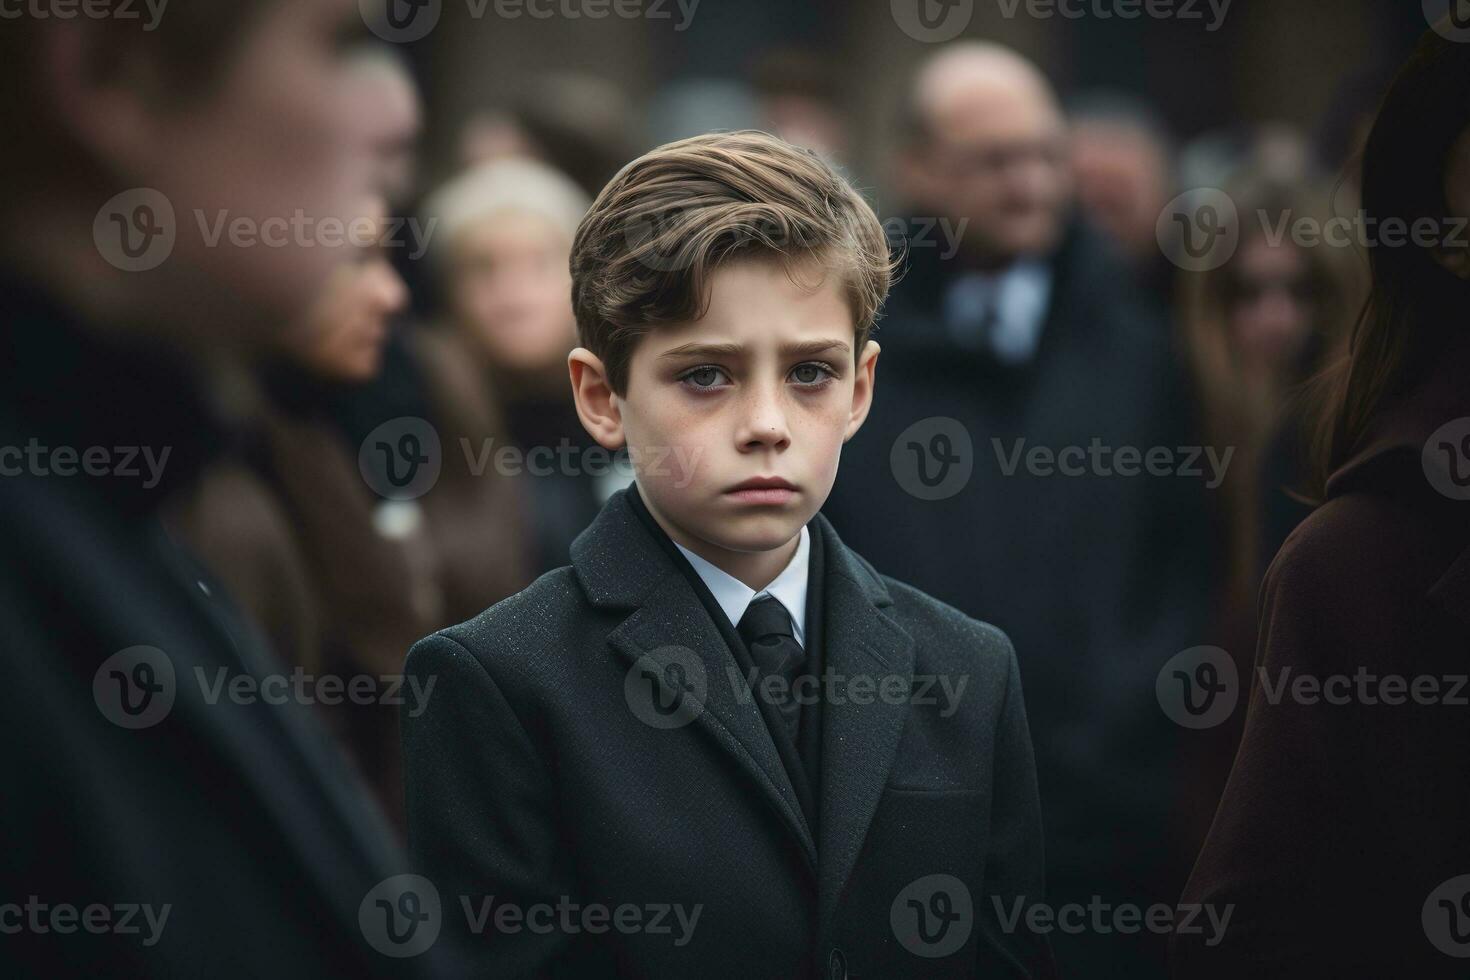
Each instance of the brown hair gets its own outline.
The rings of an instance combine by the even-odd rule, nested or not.
[[[855,355],[866,343],[891,283],[896,262],[877,216],[858,192],[818,155],[761,132],[743,131],[699,136],[663,146],[626,165],[600,193],[577,231],[571,255],[572,297],[581,343],[604,361],[612,390],[625,393],[630,359],[640,336],[658,325],[696,320],[707,310],[709,276],[722,262],[745,257],[777,258],[792,275],[796,266],[811,260],[844,276],[855,325]]]
[[[1417,382],[1459,329],[1470,288],[1439,265],[1430,249],[1409,246],[1369,248],[1371,290],[1353,330],[1345,354],[1313,381],[1311,395],[1318,410],[1313,442],[1313,497],[1324,499],[1327,477],[1349,458],[1382,405]],[[1454,42],[1434,30],[1426,32],[1387,92],[1365,146],[1362,161],[1362,209],[1377,224],[1391,218],[1411,226],[1423,217],[1444,220],[1450,216],[1444,185],[1447,155],[1470,121],[1470,45]]]
[[[1277,242],[1270,231],[1306,217],[1322,228],[1331,215],[1330,192],[1305,176],[1275,176],[1259,164],[1248,166],[1223,186],[1235,206],[1240,248],[1263,241],[1271,248],[1297,249],[1304,263],[1304,283],[1312,308],[1310,335],[1294,361],[1278,377],[1252,378],[1242,371],[1229,317],[1238,301],[1239,265],[1233,261],[1213,270],[1181,272],[1177,292],[1177,322],[1199,401],[1203,431],[1209,444],[1235,450],[1234,464],[1219,491],[1218,504],[1223,522],[1228,595],[1248,609],[1259,587],[1260,547],[1266,502],[1260,481],[1271,444],[1287,425],[1298,424],[1296,398],[1299,387],[1344,337],[1363,294],[1360,253],[1347,245],[1320,241],[1314,246],[1294,244],[1289,236]],[[1297,488],[1270,486],[1267,491],[1295,493]]]

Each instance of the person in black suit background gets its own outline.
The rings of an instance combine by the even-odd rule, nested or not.
[[[359,69],[364,21],[352,0],[196,2],[163,11],[148,26],[105,0],[78,17],[19,14],[0,29],[0,87],[28,97],[2,100],[0,129],[12,136],[0,161],[0,346],[0,628],[7,699],[0,734],[11,753],[0,801],[0,950],[8,975],[44,977],[447,976],[446,945],[404,962],[372,924],[379,885],[408,871],[382,816],[305,705],[268,695],[286,671],[212,578],[164,530],[158,518],[229,439],[224,384],[286,324],[294,324],[346,253],[323,239],[315,248],[266,246],[264,221],[341,218],[375,186],[378,149],[403,137],[372,110],[374,87]],[[262,234],[252,246],[200,233],[221,212]]]
[[[824,509],[842,536],[879,566],[967,613],[999,624],[1015,641],[1027,689],[1048,844],[1048,891],[1055,903],[1173,904],[1198,841],[1169,842],[1170,775],[1181,736],[1156,703],[1155,680],[1166,660],[1202,642],[1207,583],[1203,497],[1214,472],[1201,453],[1196,476],[1176,473],[1188,460],[1177,449],[1198,443],[1159,307],[1165,299],[1137,294],[1116,259],[1073,214],[1065,123],[1049,85],[1033,65],[1001,46],[967,41],[942,50],[920,69],[909,97],[899,177],[914,214],[906,268],[878,334],[885,348],[884,386]],[[1095,977],[1163,975],[1164,936],[1089,931],[1052,937],[1059,964]]]
[[[416,643],[408,658],[408,676],[438,685],[427,711],[404,717],[410,847],[454,916],[445,922],[470,938],[486,971],[505,976],[905,977],[1050,976],[1047,940],[1027,926],[1027,909],[1044,901],[1039,806],[1015,655],[1005,634],[879,572],[843,543],[820,513],[844,444],[862,424],[871,401],[878,348],[867,336],[892,274],[889,250],[873,210],[817,156],[762,133],[702,136],[663,147],[629,165],[603,192],[580,228],[571,258],[581,346],[568,359],[580,421],[603,447],[628,446],[638,479],[612,497],[572,547],[572,561],[472,620]]]

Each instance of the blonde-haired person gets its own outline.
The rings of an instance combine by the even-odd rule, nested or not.
[[[473,167],[433,191],[423,203],[423,225],[429,235],[429,259],[441,312],[440,323],[417,339],[423,354],[455,373],[457,390],[472,417],[498,420],[493,429],[466,433],[471,451],[448,460],[445,479],[477,479],[469,459],[495,467],[498,475],[519,478],[527,485],[532,514],[534,545],[533,566],[537,573],[566,563],[572,539],[595,517],[605,499],[628,481],[595,446],[580,424],[566,382],[566,356],[577,344],[568,263],[575,231],[591,202],[578,186],[561,172],[533,160],[505,159]],[[520,455],[501,456],[501,434]]]

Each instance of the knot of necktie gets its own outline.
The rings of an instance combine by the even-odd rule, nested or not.
[[[776,709],[793,744],[797,744],[800,710],[800,705],[793,688],[805,660],[804,650],[795,638],[791,617],[778,600],[769,595],[751,602],[738,625],[737,631],[745,643],[757,671],[764,677],[778,676],[784,679],[785,684],[766,695]]]

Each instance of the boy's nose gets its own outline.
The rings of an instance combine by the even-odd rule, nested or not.
[[[782,403],[782,392],[779,385],[754,386],[749,389],[744,404],[744,414],[739,439],[742,446],[767,445],[780,448],[790,442],[785,407]]]

